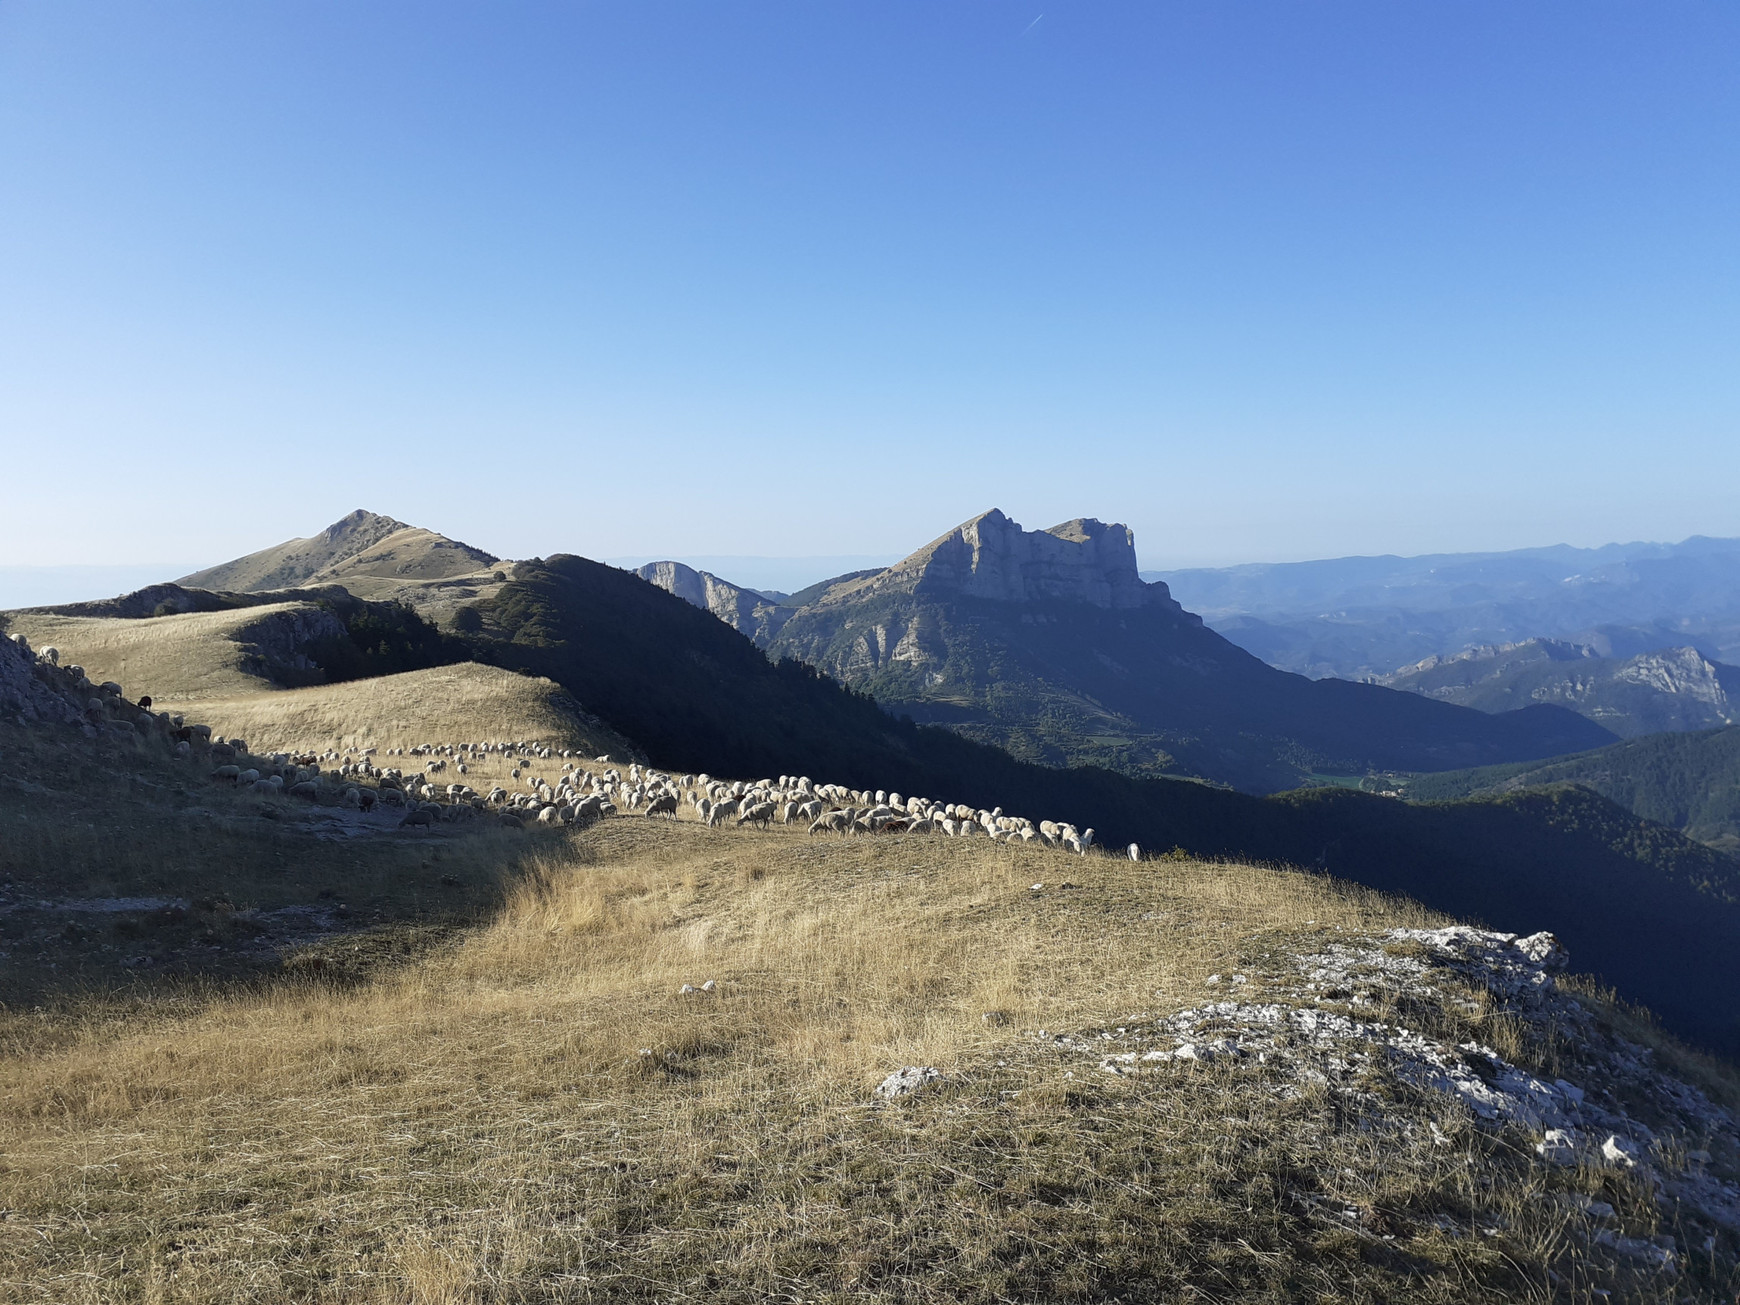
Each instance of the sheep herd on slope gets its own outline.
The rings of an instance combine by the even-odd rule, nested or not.
[[[575,752],[529,741],[425,744],[417,747],[252,755],[244,740],[214,737],[209,726],[187,723],[176,713],[150,711],[150,699],[129,703],[118,684],[91,685],[79,667],[60,667],[57,649],[45,648],[35,655],[37,670],[75,704],[88,691],[83,713],[86,732],[163,739],[178,757],[213,761],[212,780],[264,796],[286,796],[364,811],[393,806],[404,811],[401,827],[433,827],[435,823],[490,817],[508,826],[583,824],[625,812],[676,820],[683,814],[709,828],[803,824],[812,835],[929,835],[1039,844],[1085,855],[1096,843],[1094,829],[1006,814],[1001,808],[983,809],[884,790],[865,790],[788,775],[754,781],[725,781],[704,773],[677,775],[632,762],[623,767],[606,755],[586,761]],[[511,789],[497,782],[481,793],[465,780],[486,762],[508,767]],[[1138,861],[1142,852],[1132,843],[1126,853]],[[535,772],[561,766],[553,779]],[[23,635],[13,638],[28,651]]]

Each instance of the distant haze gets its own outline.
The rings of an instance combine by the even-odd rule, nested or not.
[[[193,568],[187,562],[165,562],[156,564],[44,566],[40,567],[0,566],[0,610],[24,607],[56,605],[112,597],[173,578]]]

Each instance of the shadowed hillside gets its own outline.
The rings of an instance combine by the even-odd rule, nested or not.
[[[1732,853],[1740,850],[1740,726],[1685,734],[1664,734],[1626,741],[1607,748],[1544,762],[1411,777],[1406,786],[1409,796],[1424,800],[1450,800],[1553,784],[1576,784],[1594,791],[1643,818],[1681,831],[1690,837]]]

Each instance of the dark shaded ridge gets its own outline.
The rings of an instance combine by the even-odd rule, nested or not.
[[[1538,763],[1523,763],[1412,777],[1407,783],[1408,796],[1424,800],[1452,800],[1551,784],[1573,783],[1588,787],[1640,817],[1670,827],[1729,853],[1740,851],[1740,729],[1739,725],[1688,733],[1666,733],[1626,741],[1609,747]]]
[[[1571,948],[1578,964],[1652,1007],[1676,1032],[1728,1052],[1740,1052],[1740,907],[1740,864],[1579,789],[1421,806],[1344,790],[1310,790],[1261,798],[1184,781],[1133,778],[1093,766],[1061,770],[1020,762],[995,748],[887,715],[874,701],[795,661],[771,663],[743,637],[713,617],[624,571],[566,556],[522,565],[485,611],[506,638],[473,640],[475,659],[550,677],[667,768],[748,777],[795,773],[858,787],[879,787],[1095,826],[1107,842],[1308,867],[1419,899],[1431,906],[1518,932],[1551,927]]]

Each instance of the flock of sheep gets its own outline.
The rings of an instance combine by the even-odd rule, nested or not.
[[[884,791],[857,790],[795,776],[732,783],[704,774],[674,775],[631,762],[622,770],[607,756],[593,759],[590,767],[573,753],[532,742],[431,744],[387,751],[386,757],[426,758],[420,770],[378,765],[374,748],[355,756],[331,751],[318,758],[339,763],[332,773],[339,780],[373,780],[375,801],[415,804],[406,818],[451,819],[463,811],[494,811],[505,823],[574,824],[628,811],[674,819],[685,809],[707,827],[804,823],[812,834],[934,833],[952,837],[983,836],[997,842],[1036,842],[1082,854],[1095,844],[1095,831],[1064,822],[1040,821],[1005,814],[1001,809],[977,809]],[[523,789],[493,785],[481,793],[465,782],[437,782],[450,767],[459,776],[468,775],[481,759],[494,756],[511,765],[510,781],[524,784]],[[539,761],[560,762],[561,772],[554,780],[532,772]],[[369,801],[367,788],[346,788],[342,800],[351,805]],[[316,757],[285,759],[306,766]]]
[[[508,826],[581,824],[626,811],[675,819],[685,810],[708,827],[804,823],[811,834],[874,835],[903,833],[986,838],[999,843],[1033,842],[1083,855],[1095,844],[1095,831],[1065,822],[1032,819],[882,790],[859,790],[797,776],[730,782],[704,774],[673,775],[632,762],[623,771],[606,755],[586,763],[572,751],[527,741],[430,744],[401,748],[252,756],[244,740],[214,737],[209,726],[185,723],[179,714],[150,711],[150,699],[128,703],[119,684],[90,685],[79,667],[58,667],[58,650],[46,647],[36,654],[39,667],[66,681],[72,693],[91,692],[85,710],[87,728],[160,734],[180,757],[191,758],[196,748],[216,763],[211,779],[261,795],[330,801],[365,812],[380,806],[404,809],[403,827],[489,816]],[[495,783],[481,793],[463,779],[485,762],[508,766],[513,790]],[[559,762],[562,771],[553,781],[535,772]],[[1141,850],[1133,843],[1126,851],[1132,860],[1141,860]]]

